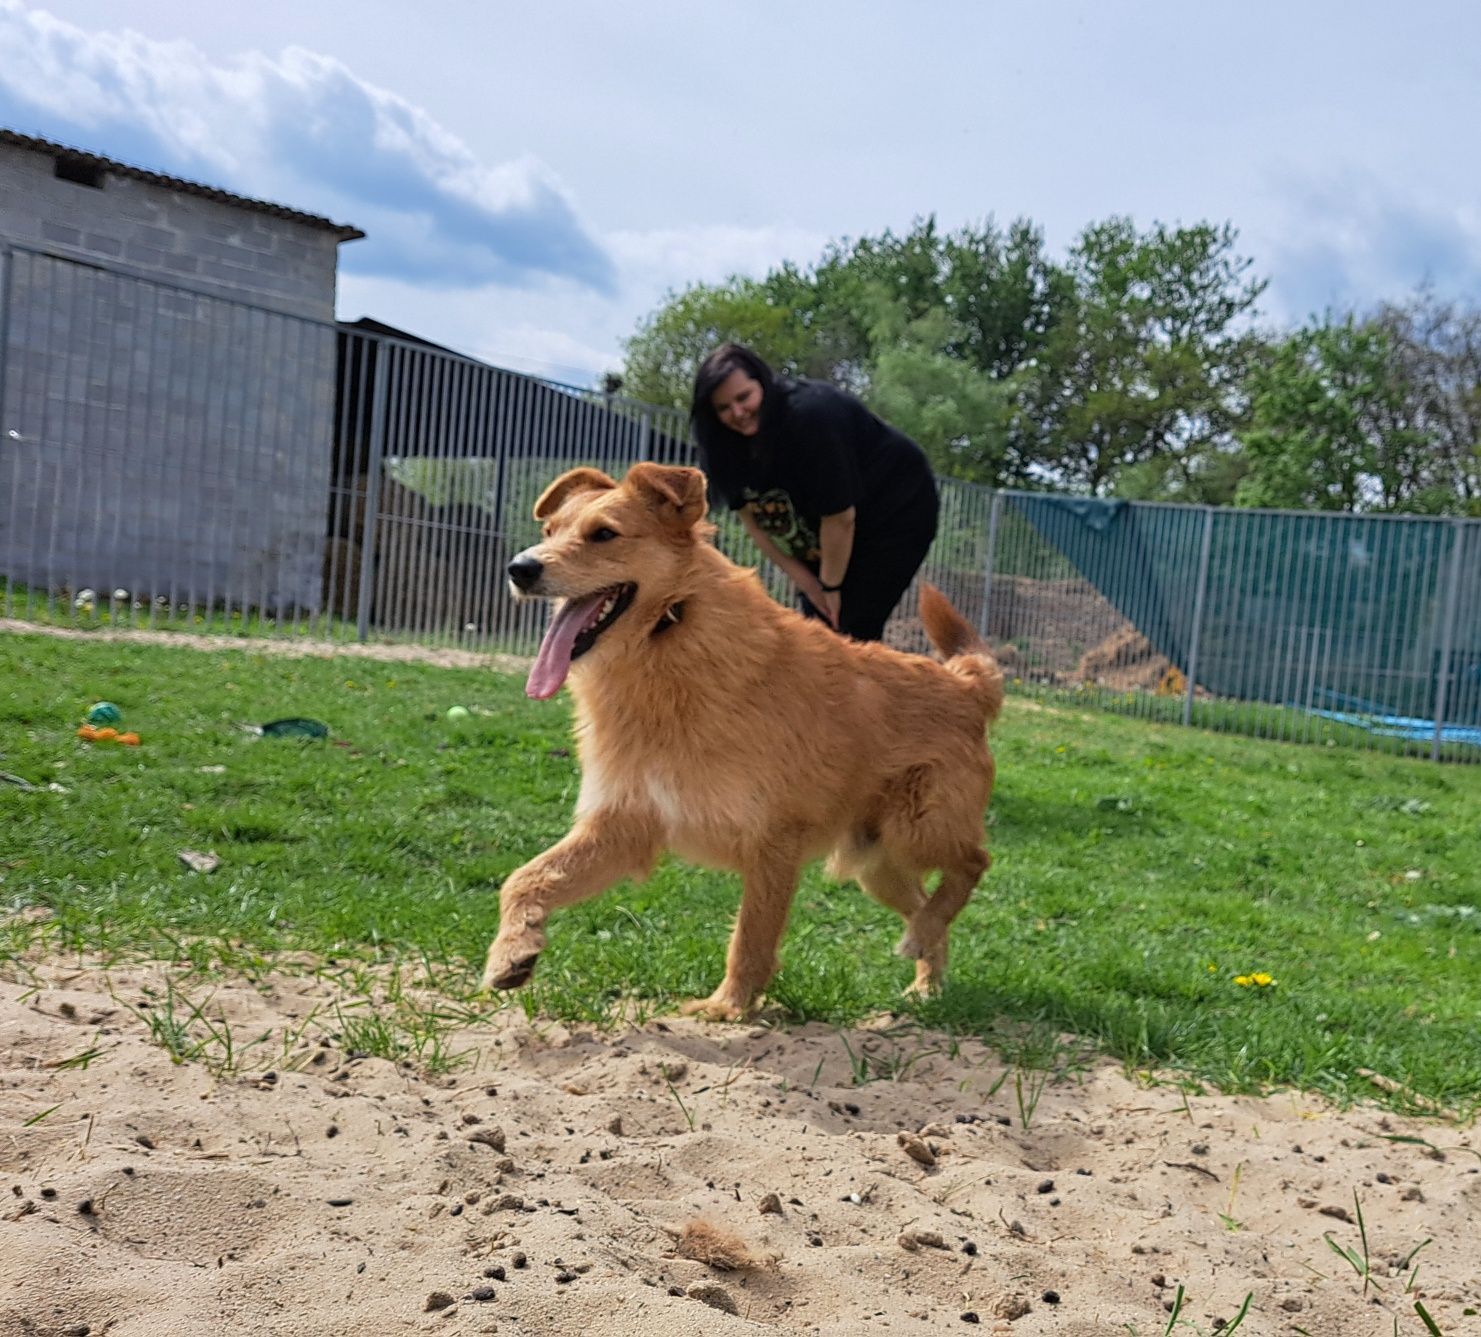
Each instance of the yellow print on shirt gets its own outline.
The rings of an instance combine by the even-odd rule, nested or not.
[[[817,563],[820,559],[820,545],[817,536],[797,512],[788,493],[778,487],[763,493],[757,493],[747,490],[743,500],[749,505],[760,528],[784,551],[804,562]]]

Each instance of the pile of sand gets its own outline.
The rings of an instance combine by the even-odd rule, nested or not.
[[[10,965],[0,988],[1,1332],[8,1334],[557,1334],[898,1333],[1161,1334],[1181,1283],[1185,1317],[1210,1333],[1254,1292],[1243,1333],[1358,1337],[1421,1332],[1417,1297],[1446,1334],[1472,1331],[1481,1302],[1481,1164],[1471,1131],[1281,1093],[1264,1099],[1190,1095],[1095,1061],[1044,1086],[982,1048],[882,1020],[871,1028],[714,1026],[669,1019],[599,1033],[382,989],[375,1007],[323,974],[286,970],[214,983],[145,964],[114,968],[38,954]],[[462,1063],[445,1076],[347,1051],[344,1041],[374,1026]],[[1372,1275],[1369,1291],[1323,1236],[1362,1254],[1353,1195],[1362,1203]],[[197,1054],[176,1064],[161,1039]]]

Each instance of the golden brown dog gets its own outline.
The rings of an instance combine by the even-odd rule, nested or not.
[[[545,944],[550,911],[595,895],[624,878],[644,878],[665,847],[692,861],[739,871],[745,884],[723,980],[712,995],[685,1010],[733,1020],[750,1010],[777,970],[777,950],[803,863],[828,853],[834,875],[851,878],[906,921],[899,952],[917,961],[913,991],[929,992],[942,983],[949,927],[989,865],[983,821],[995,774],[984,731],[1004,699],[1001,673],[972,628],[937,590],[923,586],[920,614],[945,663],[853,641],[772,601],[753,572],[732,564],[710,541],[704,478],[696,469],[634,465],[620,484],[593,468],[574,469],[553,482],[534,507],[544,538],[510,563],[510,581],[522,595],[561,600],[528,679],[527,694],[549,698],[570,677],[582,776],[574,827],[564,839],[510,875],[501,889],[500,930],[488,953],[483,987],[506,990],[526,983]],[[942,877],[928,896],[921,878],[936,869]]]

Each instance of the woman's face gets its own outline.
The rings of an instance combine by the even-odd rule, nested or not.
[[[743,436],[755,436],[759,430],[763,397],[762,384],[743,370],[738,369],[731,372],[712,394],[711,404],[720,422],[731,431]]]

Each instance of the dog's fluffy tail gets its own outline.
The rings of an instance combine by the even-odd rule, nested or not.
[[[947,668],[973,683],[979,691],[988,720],[996,720],[1002,708],[1004,697],[1003,676],[987,644],[940,590],[929,583],[921,581],[919,601],[920,614],[927,635],[945,659]]]

